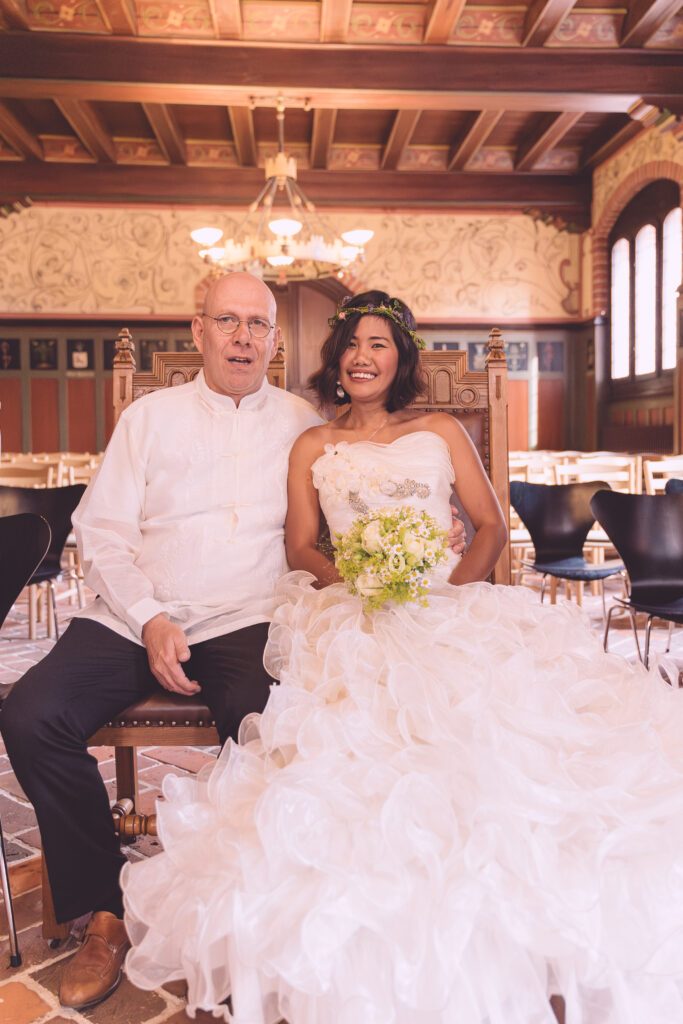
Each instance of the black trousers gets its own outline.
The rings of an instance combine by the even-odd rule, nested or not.
[[[122,710],[153,692],[159,686],[149,670],[146,649],[92,620],[75,618],[51,652],[14,685],[1,711],[0,727],[14,772],[36,811],[57,920],[64,923],[101,906],[115,905],[120,898],[119,874],[124,861],[113,827],[109,799],[95,758],[87,752],[87,741],[94,732]],[[201,684],[202,696],[215,717],[221,742],[236,735],[240,723],[247,713],[264,709],[272,682],[261,661],[269,627],[262,622],[191,646],[191,660],[183,665],[187,675]]]

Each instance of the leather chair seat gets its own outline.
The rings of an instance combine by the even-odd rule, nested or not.
[[[189,726],[211,728],[215,727],[215,721],[210,710],[199,698],[184,696],[160,689],[158,693],[153,694],[144,700],[136,703],[118,714],[108,723],[106,727],[125,728],[164,726],[172,727]]]

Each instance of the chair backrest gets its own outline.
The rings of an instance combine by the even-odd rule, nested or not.
[[[590,506],[590,499],[598,489],[608,487],[607,483],[597,481],[558,485],[549,485],[512,481],[510,486],[511,504],[528,530],[535,549],[536,562],[543,562],[581,556],[587,535],[596,520]]]
[[[0,467],[0,484],[7,486],[12,486],[28,488],[45,488],[51,486],[56,482],[55,469],[51,464],[33,462],[21,464],[16,463],[4,464]]]
[[[11,516],[21,513],[30,513],[44,518],[50,526],[51,536],[48,550],[40,566],[40,573],[53,574],[58,572],[62,553],[71,528],[71,517],[86,488],[81,484],[69,486],[40,489],[18,487],[0,486],[0,517]]]
[[[670,478],[666,481],[665,488],[665,494],[683,494],[683,479],[675,478]]]
[[[648,459],[643,460],[643,473],[646,493],[650,495],[658,494],[664,491],[666,481],[672,477],[681,477],[683,473],[683,456],[674,456],[654,460]]]
[[[0,564],[2,568],[0,575],[0,628],[9,611],[24,587],[42,561],[49,547],[51,534],[50,528],[46,520],[40,516],[29,513],[21,513],[16,515],[0,516]]]
[[[608,491],[598,491],[591,501],[593,513],[617,550],[630,578],[632,601],[650,605],[664,604],[673,599],[683,596],[683,493],[659,495],[631,495]]]
[[[602,453],[578,458],[554,465],[555,480],[556,484],[602,481],[609,483],[611,489],[631,493],[640,493],[641,466],[638,456],[620,455],[609,455]]]
[[[420,354],[426,380],[426,389],[413,406],[421,411],[442,411],[456,416],[468,432],[480,455],[507,520],[509,507],[507,423],[507,368],[502,335],[498,329],[493,329],[489,336],[485,371],[472,371],[467,369],[467,355],[465,351],[425,351]],[[125,328],[119,332],[114,361],[113,386],[115,423],[123,410],[134,400],[160,388],[186,383],[197,375],[202,365],[200,353],[176,352],[154,353],[152,371],[148,373],[136,373],[133,341],[129,331]],[[507,543],[492,574],[495,583],[510,583],[510,549]],[[268,378],[274,386],[285,387],[284,353],[279,352],[269,366]]]

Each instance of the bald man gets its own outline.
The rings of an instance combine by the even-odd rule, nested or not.
[[[81,948],[66,964],[59,989],[62,1006],[83,1010],[105,999],[118,985],[127,946],[119,878],[123,859],[113,828],[108,796],[95,760],[87,751],[87,738],[118,713],[162,687],[179,695],[200,693],[214,715],[221,741],[236,737],[242,717],[265,707],[271,681],[262,663],[275,581],[287,568],[284,547],[288,455],[297,436],[322,420],[307,402],[267,383],[266,370],[280,340],[274,296],[259,279],[237,272],[215,282],[207,293],[203,312],[192,320],[192,337],[203,356],[204,368],[193,382],[147,395],[125,410],[113,434],[100,468],[73,517],[86,580],[98,598],[73,621],[51,652],[15,685],[0,715],[0,724],[14,771],[36,810],[58,921],[69,921],[93,911]]]

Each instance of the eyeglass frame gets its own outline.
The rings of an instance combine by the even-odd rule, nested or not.
[[[278,325],[271,324],[263,318],[256,316],[245,320],[235,317],[237,324],[233,331],[227,332],[220,326],[221,319],[229,315],[233,317],[233,314],[223,314],[220,318],[204,312],[200,316],[205,316],[213,320],[219,325],[218,329],[224,336],[229,337],[233,336],[238,332],[240,324],[245,324],[248,330],[250,339],[255,338],[258,340],[265,340],[270,332]],[[262,336],[254,335],[250,324],[252,320],[264,319],[264,323],[268,323],[268,331]]]

